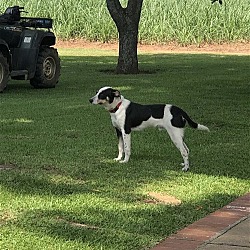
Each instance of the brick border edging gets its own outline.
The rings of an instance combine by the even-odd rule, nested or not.
[[[220,209],[197,221],[176,233],[171,235],[167,238],[162,241],[157,245],[150,250],[192,250],[196,249],[200,246],[209,241],[217,237],[222,233],[226,231],[230,228],[236,223],[244,218],[250,214],[250,193],[247,193]]]

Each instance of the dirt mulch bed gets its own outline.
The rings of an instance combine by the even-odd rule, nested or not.
[[[210,54],[225,54],[250,55],[250,42],[243,43],[235,43],[213,44],[205,44],[200,46],[196,45],[182,46],[175,44],[156,44],[150,45],[138,44],[138,49],[139,53],[144,52],[156,54],[163,53],[196,53],[205,54],[203,53]],[[118,51],[118,43],[111,43],[91,42],[87,42],[83,40],[73,40],[65,41],[59,40],[56,45],[59,48],[76,48],[97,49],[110,50],[114,51]]]
[[[180,200],[173,196],[169,195],[165,193],[149,192],[148,194],[148,198],[144,200],[144,203],[153,204],[163,204],[168,205],[177,206],[181,204],[181,200]]]

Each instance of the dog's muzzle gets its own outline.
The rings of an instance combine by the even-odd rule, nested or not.
[[[93,98],[90,98],[89,101],[92,105],[93,102]]]

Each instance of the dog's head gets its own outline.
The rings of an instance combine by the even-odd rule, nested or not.
[[[115,106],[117,105],[121,98],[120,92],[110,87],[103,87],[96,92],[96,95],[89,99],[90,103],[92,104],[96,104],[103,105],[105,108],[110,109]]]

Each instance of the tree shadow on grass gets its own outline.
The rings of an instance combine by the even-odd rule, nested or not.
[[[17,194],[31,195],[50,196],[56,196],[63,197],[68,195],[81,193],[82,194],[86,193],[91,194],[98,193],[98,191],[93,188],[92,185],[84,181],[82,178],[74,179],[70,177],[67,178],[66,175],[59,174],[59,172],[54,175],[50,173],[48,174],[43,171],[36,170],[14,169],[16,170],[10,169],[12,170],[2,170],[0,173],[0,184],[5,187],[8,191],[13,192]]]
[[[102,204],[93,206],[93,204],[84,203],[78,209],[65,207],[65,209],[57,210],[46,210],[40,209],[27,211],[20,215],[14,224],[27,233],[32,232],[40,236],[48,236],[54,239],[61,238],[67,245],[67,242],[77,242],[81,247],[90,246],[94,249],[141,249],[146,246],[152,246],[167,236],[186,226],[196,220],[203,217],[208,205],[208,201],[215,203],[222,200],[230,202],[235,196],[215,194],[211,196],[207,196],[205,200],[198,200],[196,204],[190,203],[186,203],[175,207],[164,205],[150,205],[138,203],[134,206],[113,208],[105,209]]]
[[[3,169],[0,172],[0,185],[6,189],[9,192],[15,193],[17,195],[28,195],[60,197],[65,197],[78,194],[85,195],[93,195],[93,197],[108,199],[113,199],[116,201],[132,203],[139,201],[145,197],[141,194],[134,191],[142,184],[155,180],[162,180],[167,178],[162,175],[163,170],[160,166],[158,170],[154,169],[150,166],[144,167],[143,172],[141,165],[134,166],[124,165],[113,162],[111,163],[101,163],[97,166],[91,169],[86,169],[80,168],[72,173],[66,173],[59,169],[54,169],[50,170],[49,167],[33,169],[27,168],[28,169],[15,167]]]

